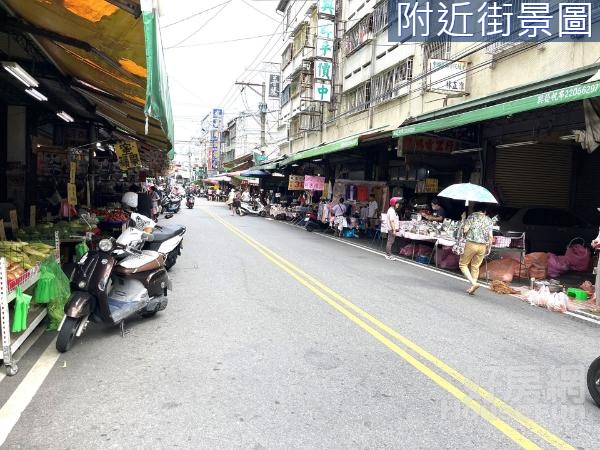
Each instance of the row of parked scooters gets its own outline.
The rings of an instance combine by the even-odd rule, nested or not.
[[[71,295],[64,309],[65,315],[60,325],[56,345],[58,352],[65,352],[70,349],[76,337],[81,336],[90,322],[108,325],[119,325],[123,335],[125,320],[134,316],[150,317],[165,309],[168,303],[168,292],[172,287],[168,272],[175,264],[183,246],[183,236],[187,229],[180,225],[159,225],[151,219],[138,213],[132,213],[127,227],[117,239],[111,238],[101,240],[98,244],[98,249],[86,253],[68,273],[71,283]],[[165,217],[169,218],[173,214],[166,211]]]

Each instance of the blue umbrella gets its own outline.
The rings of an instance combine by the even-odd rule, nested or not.
[[[263,177],[271,175],[269,174],[271,173],[262,170],[254,169],[248,169],[250,170],[242,171],[239,176],[246,177]]]
[[[498,203],[494,196],[485,188],[481,186],[469,183],[463,183],[459,184],[455,184],[448,187],[438,194],[439,197],[444,197],[459,200],[464,200],[467,206],[469,202],[492,203]]]

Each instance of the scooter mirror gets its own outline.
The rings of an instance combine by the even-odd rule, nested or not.
[[[153,234],[146,233],[142,233],[142,241],[153,242],[155,237],[154,236]]]

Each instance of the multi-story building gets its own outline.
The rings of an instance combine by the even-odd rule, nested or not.
[[[600,87],[593,83],[581,85],[600,69],[600,43],[575,35],[566,40],[550,39],[529,43],[518,43],[491,39],[478,42],[463,42],[446,35],[412,43],[391,42],[388,36],[388,0],[348,0],[304,2],[280,0],[278,6],[290,37],[282,58],[282,123],[288,128],[288,142],[282,146],[282,152],[292,155],[279,164],[328,161],[332,179],[349,171],[365,180],[384,180],[397,187],[397,192],[414,191],[422,173],[437,172],[441,187],[456,180],[469,180],[486,184],[494,189],[505,205],[519,207],[533,204],[578,209],[593,197],[600,198],[600,187],[592,174],[600,169],[600,151],[588,156],[574,140],[576,135],[572,130],[584,130],[586,126],[582,100],[600,95]],[[331,101],[315,101],[315,61],[319,58],[317,38],[324,4],[335,5],[332,64]],[[522,23],[503,20],[507,32],[514,34]],[[512,1],[514,11],[519,13],[524,1]],[[593,12],[599,13],[598,2],[592,2]],[[352,163],[344,163],[343,155],[352,157]]]

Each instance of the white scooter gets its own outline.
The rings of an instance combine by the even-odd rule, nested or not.
[[[183,246],[183,236],[186,231],[186,227],[177,224],[169,225],[159,225],[149,218],[137,213],[132,213],[130,217],[130,226],[123,234],[136,232],[134,230],[141,231],[151,232],[153,236],[153,241],[144,241],[142,250],[147,250],[156,251],[165,257],[165,267],[168,271],[174,266]],[[125,239],[129,239],[126,235]]]
[[[249,201],[241,201],[240,209],[240,215],[251,215],[263,217],[267,217],[267,211],[265,207],[258,198],[254,198]]]

